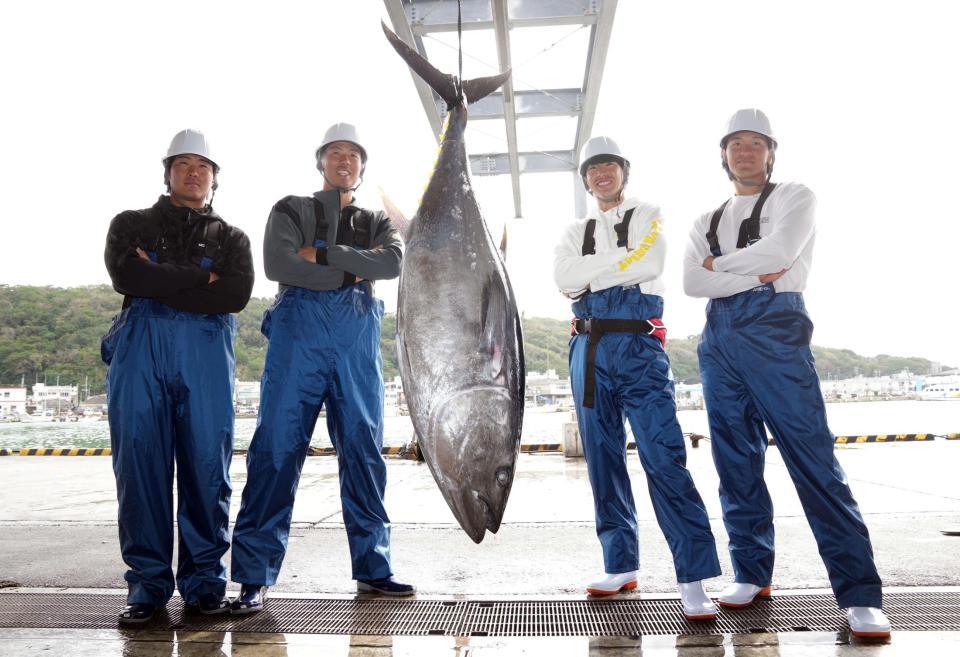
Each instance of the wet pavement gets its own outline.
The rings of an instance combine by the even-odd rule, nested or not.
[[[853,640],[845,633],[798,633],[692,636],[628,637],[553,637],[509,638],[481,637],[335,636],[201,632],[102,630],[0,630],[0,656],[63,655],[105,657],[314,657],[480,657],[508,655],[522,657],[759,657],[855,657],[925,657],[956,656],[960,650],[960,633],[898,632],[889,640]]]
[[[436,596],[551,596],[555,599],[583,599],[583,582],[603,571],[600,550],[594,531],[592,501],[584,461],[553,454],[522,455],[502,530],[476,546],[457,526],[424,464],[388,459],[387,507],[393,521],[393,560],[396,573],[417,583],[420,600]],[[77,655],[529,655],[919,655],[958,654],[960,632],[896,632],[890,644],[851,642],[846,633],[718,634],[705,637],[644,637],[640,640],[578,637],[379,637],[99,630],[37,630],[0,628],[0,655],[66,654]],[[74,586],[116,592],[124,587],[117,539],[115,490],[109,457],[16,457],[0,457],[0,582],[54,591]],[[960,442],[841,446],[837,451],[871,532],[878,566],[886,587],[960,587],[960,537],[941,533],[960,527],[960,495],[955,474],[960,461]],[[294,515],[294,530],[276,595],[352,596],[354,592],[337,490],[335,457],[307,458]],[[767,456],[767,480],[775,503],[778,553],[774,589],[821,590],[829,586],[813,540],[776,448]],[[639,461],[630,453],[629,462],[640,519],[642,576],[635,596],[674,596],[677,590],[668,551],[653,515]],[[689,466],[705,502],[717,541],[725,576],[707,582],[707,592],[717,593],[728,580],[730,570],[708,442],[688,450]],[[233,516],[245,478],[243,458],[236,458],[230,469],[234,484]]]

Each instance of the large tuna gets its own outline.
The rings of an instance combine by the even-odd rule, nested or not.
[[[467,115],[466,102],[475,102],[500,87],[510,73],[464,81],[440,72],[383,25],[384,32],[397,52],[448,104],[449,109],[439,157],[418,210],[407,231],[405,254],[400,277],[397,324],[397,345],[404,392],[422,452],[447,503],[465,532],[479,544],[487,531],[498,531],[512,485],[520,440],[524,395],[524,367],[520,323],[513,292],[503,263],[488,230],[472,190],[464,137]]]

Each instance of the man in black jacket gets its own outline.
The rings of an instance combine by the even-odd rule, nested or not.
[[[101,355],[108,367],[107,385],[113,466],[117,484],[121,552],[127,566],[128,604],[119,617],[121,625],[143,625],[169,600],[176,585],[188,607],[209,615],[229,611],[229,601],[225,598],[226,570],[221,558],[228,548],[228,509],[232,489],[228,471],[233,444],[234,314],[244,308],[251,294],[254,276],[249,241],[244,232],[220,219],[208,202],[217,186],[218,167],[201,132],[186,129],[175,136],[163,161],[168,192],[151,208],[120,213],[112,220],[106,240],[105,262],[115,290],[124,295],[123,307],[101,344]],[[174,463],[177,471],[179,548],[176,580],[172,572]]]

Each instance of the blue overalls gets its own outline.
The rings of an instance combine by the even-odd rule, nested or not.
[[[589,334],[571,337],[569,362],[579,428],[595,503],[596,529],[603,549],[605,572],[615,574],[639,569],[638,521],[627,465],[624,416],[630,423],[659,525],[672,552],[678,582],[687,583],[717,576],[721,571],[705,507],[687,468],[684,438],[676,417],[674,385],[667,355],[657,337],[639,333],[605,333],[598,343],[595,359],[595,399],[592,408],[583,406]],[[662,316],[663,300],[658,296],[642,294],[637,286],[619,286],[588,294],[572,305],[577,318],[627,319],[640,320]]]
[[[338,458],[342,511],[351,552],[353,579],[370,580],[392,576],[389,551],[390,525],[383,501],[386,483],[386,466],[381,453],[383,437],[383,382],[379,335],[384,303],[371,294],[369,284],[363,283],[329,291],[315,291],[297,287],[283,287],[272,307],[265,314],[261,330],[269,341],[262,384],[258,424],[247,457],[247,481],[233,535],[231,579],[242,584],[274,585],[286,551],[296,489],[321,406],[326,406],[328,431]]]
[[[834,437],[827,425],[825,408],[810,346],[813,327],[799,292],[777,293],[769,283],[729,297],[710,300],[707,306],[707,320],[698,351],[711,436],[712,452],[720,480],[720,496],[736,581],[763,587],[771,583],[774,561],[773,506],[763,477],[767,438],[763,424],[769,428],[796,488],[840,607],[863,606],[881,608],[881,582],[874,563],[868,531],[834,452]]]
[[[225,595],[226,570],[221,558],[229,546],[228,536],[229,506],[232,489],[228,471],[232,453],[234,422],[233,406],[235,318],[228,314],[209,315],[180,311],[148,298],[131,298],[131,304],[116,317],[101,345],[101,357],[108,364],[107,387],[113,468],[117,483],[121,554],[129,569],[124,576],[128,584],[127,602],[165,605],[174,591],[174,576],[171,568],[173,544],[173,477],[176,463],[178,550],[176,585],[186,603],[195,604],[201,594]]]

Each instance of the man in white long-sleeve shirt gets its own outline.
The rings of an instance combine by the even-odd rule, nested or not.
[[[813,327],[802,298],[813,257],[815,196],[801,183],[770,183],[777,144],[766,116],[757,109],[740,110],[730,119],[720,145],[722,162],[737,194],[715,211],[700,216],[691,232],[684,260],[684,285],[687,295],[710,298],[698,352],[715,462],[720,480],[720,495],[735,581],[719,595],[720,605],[737,608],[750,606],[756,597],[769,594],[774,562],[773,506],[763,478],[767,440],[764,425],[770,430],[801,500],[840,607],[846,609],[851,630],[858,636],[888,636],[890,624],[881,610],[882,592],[867,529],[837,459],[810,347]]]
[[[672,552],[684,614],[689,619],[715,618],[717,608],[704,592],[701,580],[721,574],[716,548],[706,511],[688,470],[682,432],[677,421],[673,382],[664,345],[662,272],[666,250],[659,208],[624,196],[630,166],[613,140],[598,136],[588,141],[581,157],[580,172],[587,190],[596,198],[598,207],[588,218],[570,225],[555,252],[555,280],[561,291],[572,299],[575,317],[570,346],[570,369],[579,426],[595,504],[597,533],[603,549],[605,575],[586,586],[590,595],[611,595],[636,586],[639,563],[638,529],[635,505],[627,467],[624,417],[630,421],[656,515]]]

